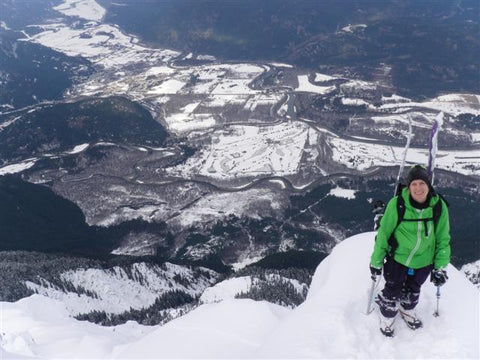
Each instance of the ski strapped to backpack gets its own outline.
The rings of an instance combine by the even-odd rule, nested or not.
[[[388,240],[389,250],[389,254],[393,255],[398,245],[397,241],[394,236],[396,230],[402,221],[413,222],[424,222],[425,236],[428,237],[428,228],[427,224],[429,220],[434,222],[434,229],[437,225],[442,212],[442,202],[448,207],[449,205],[448,201],[440,194],[436,193],[432,188],[432,195],[436,194],[441,198],[437,202],[433,207],[433,213],[431,218],[409,219],[404,219],[405,211],[405,202],[401,194],[402,191],[406,186],[400,183],[397,188],[397,201],[396,205],[398,220],[397,218],[397,223],[390,236]]]
[[[397,176],[396,183],[394,191],[394,197],[398,192],[400,184],[400,178],[403,172],[406,161],[407,154],[409,149],[411,140],[413,136],[412,129],[412,119],[410,114],[408,114],[408,130],[407,139],[403,153],[402,160],[400,164],[399,169]],[[376,200],[372,202],[373,208],[372,212],[375,216],[374,217],[374,230],[377,231],[380,225],[380,222],[384,214],[386,205],[382,200]]]

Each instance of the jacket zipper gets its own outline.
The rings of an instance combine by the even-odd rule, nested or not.
[[[407,259],[406,264],[404,265],[409,266],[410,263],[413,257],[418,250],[420,246],[421,242],[421,226],[422,222],[418,220],[417,225],[417,242],[414,248]],[[422,217],[423,209],[418,211],[419,212],[419,216],[420,218]]]

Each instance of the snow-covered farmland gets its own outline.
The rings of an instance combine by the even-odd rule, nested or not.
[[[259,94],[249,97],[247,101],[246,101],[244,105],[244,109],[253,112],[258,107],[256,106],[268,105],[272,105],[277,103],[282,100],[283,94],[279,93],[272,93],[270,94]]]
[[[179,90],[185,86],[185,83],[176,79],[170,79],[163,82],[163,83],[159,85],[154,87],[147,92],[147,95],[159,95],[174,94],[178,93]]]
[[[298,78],[298,82],[299,84],[295,91],[300,92],[308,92],[320,94],[327,94],[335,90],[337,88],[334,86],[321,86],[315,85],[310,82],[308,78],[308,75],[299,75]]]
[[[349,168],[359,170],[364,170],[376,166],[390,166],[394,164],[398,164],[402,159],[404,148],[377,144],[349,141],[339,138],[331,137],[327,141],[332,151],[332,159],[336,162],[344,165]],[[445,151],[439,150],[437,154],[436,165],[439,168],[460,173],[466,175],[480,175],[480,155],[477,150],[465,151]],[[428,149],[410,148],[406,159],[407,163],[427,163],[428,153]]]
[[[278,176],[295,174],[299,165],[303,150],[308,137],[309,130],[308,126],[302,123],[287,122],[272,126],[232,126],[224,130],[214,132],[211,145],[206,147],[183,165],[177,167],[172,171],[187,177],[195,175],[201,175],[222,180],[226,180],[241,177],[250,177],[274,174]]]
[[[215,127],[216,121],[213,114],[194,114],[190,112],[185,112],[183,113],[176,113],[166,116],[165,119],[168,125],[168,129],[173,132],[178,134],[188,132],[207,129]]]
[[[105,24],[101,24],[94,22],[86,23],[82,28],[73,28],[66,24],[61,23],[37,25],[42,31],[35,35],[25,40],[43,45],[70,56],[80,56],[89,60],[93,63],[108,69],[121,67],[127,64],[132,63],[158,64],[172,59],[180,54],[175,51],[163,49],[151,49],[135,44],[134,37],[122,33],[116,26]]]
[[[411,118],[413,127],[421,128],[430,129],[435,118],[437,114],[429,113],[415,112],[411,112],[407,114],[401,114],[378,116],[372,116],[371,120],[375,121],[376,124],[381,125],[390,125],[396,127],[399,131],[398,125],[403,124],[408,125],[409,121],[409,115]]]
[[[234,78],[232,79],[226,79],[220,82],[213,90],[211,94],[214,95],[244,95],[255,94],[256,92],[248,87],[249,82],[253,79],[238,79]]]
[[[100,21],[104,16],[107,11],[94,0],[63,0],[65,1],[61,4],[52,8],[68,16],[77,17],[88,20],[96,21]]]
[[[386,103],[379,107],[380,110],[386,110],[391,111],[396,109],[425,108],[437,111],[442,111],[453,116],[457,116],[463,113],[469,113],[477,116],[480,115],[480,95],[468,94],[450,94],[448,95],[444,95],[422,102],[410,102],[410,101],[391,103]]]

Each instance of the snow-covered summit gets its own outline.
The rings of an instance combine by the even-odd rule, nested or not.
[[[436,318],[432,315],[436,304],[435,289],[431,283],[425,283],[417,311],[424,323],[424,327],[416,331],[411,330],[400,320],[396,321],[396,338],[386,338],[379,332],[377,314],[364,315],[370,282],[368,264],[374,240],[374,232],[353,236],[339,244],[317,269],[306,302],[292,310],[268,303],[249,300],[226,300],[219,303],[202,305],[193,311],[162,326],[146,327],[132,322],[116,327],[104,327],[71,319],[60,302],[37,295],[12,303],[1,303],[2,313],[0,348],[2,352],[45,358],[278,358],[443,358],[480,358],[479,340],[480,334],[479,305],[479,291],[453,266],[448,267],[449,280],[442,290],[440,305],[440,317]]]

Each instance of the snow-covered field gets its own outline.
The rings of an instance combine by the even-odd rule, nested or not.
[[[241,177],[249,177],[261,175],[270,175],[274,174],[278,176],[295,174],[297,170],[309,133],[309,127],[299,122],[287,122],[276,125],[270,126],[231,126],[225,130],[217,131],[213,134],[211,147],[202,149],[185,163],[171,170],[171,173],[187,177],[196,174],[223,180]]]
[[[52,8],[68,16],[78,17],[83,19],[95,21],[100,21],[106,13],[106,10],[101,6],[94,0],[64,0],[63,3]]]
[[[308,75],[299,75],[298,78],[298,86],[295,90],[295,91],[300,92],[308,92],[320,94],[327,94],[335,90],[337,88],[334,86],[320,86],[312,84],[308,79]]]
[[[269,358],[376,359],[478,359],[480,355],[478,340],[480,336],[479,291],[453,266],[448,267],[449,280],[441,289],[440,316],[436,318],[432,315],[436,305],[435,288],[429,281],[423,286],[417,311],[424,323],[423,328],[412,332],[399,318],[396,322],[396,337],[386,339],[380,332],[377,310],[368,316],[364,314],[371,280],[368,268],[369,259],[373,246],[375,233],[365,233],[350,238],[337,245],[333,251],[317,268],[307,299],[303,304],[292,310],[263,301],[243,300],[229,300],[203,305],[185,315],[162,326],[147,327],[131,322],[119,326],[105,327],[72,319],[62,302],[39,295],[34,295],[14,303],[0,303],[2,311],[0,354],[6,358],[60,358],[64,359],[83,358],[119,358],[138,359],[185,358],[236,359],[240,358],[263,359]]]
[[[172,60],[181,54],[167,49],[154,49],[141,46],[137,38],[122,32],[117,26],[90,21],[79,28],[73,28],[65,23],[37,25],[42,31],[35,35],[23,40],[40,44],[71,56],[80,56],[92,62],[100,72],[94,75],[87,81],[70,90],[71,95],[91,96],[125,95],[139,101],[146,101],[155,105],[169,103],[171,95],[193,95],[192,103],[200,104],[205,107],[222,108],[228,105],[243,105],[245,110],[252,112],[259,106],[265,105],[270,106],[280,101],[284,94],[270,94],[249,88],[249,84],[259,75],[266,70],[266,67],[246,63],[232,64],[211,64],[187,67],[174,67],[168,64]],[[188,111],[174,107],[164,111],[164,119],[170,131],[178,134],[207,129],[215,126],[215,108],[211,112],[197,113],[187,105]],[[136,71],[124,70],[126,66],[130,68],[134,63]],[[89,5],[78,0],[84,6]],[[112,80],[105,81],[106,77]],[[66,15],[73,16],[70,12]]]
[[[270,175],[282,176],[296,174],[307,135],[318,131],[303,124],[286,123],[264,127],[239,125],[221,129],[222,125],[231,120],[224,115],[225,111],[251,114],[243,122],[254,122],[257,109],[278,105],[277,114],[285,121],[287,106],[278,103],[288,95],[283,87],[271,92],[251,88],[250,84],[271,66],[245,63],[232,64],[213,63],[186,67],[175,66],[171,61],[181,54],[167,49],[154,49],[140,45],[138,39],[121,31],[117,26],[99,22],[103,16],[102,7],[93,0],[66,0],[55,9],[66,15],[84,19],[84,25],[74,27],[63,21],[36,26],[43,31],[23,40],[41,44],[72,56],[80,56],[97,65],[98,71],[86,82],[75,86],[69,93],[73,95],[86,96],[123,95],[159,108],[161,119],[170,132],[181,135],[213,132],[211,144],[204,147],[188,163],[174,169],[171,174],[189,177],[195,175],[224,180],[246,177]],[[398,125],[408,123],[407,115],[402,113],[410,110],[415,127],[429,128],[437,110],[453,116],[465,113],[480,115],[480,96],[472,94],[447,94],[419,103],[396,95],[382,98],[382,105],[376,106],[359,97],[362,93],[377,90],[378,83],[356,80],[350,80],[338,86],[343,95],[341,102],[348,106],[365,105],[369,111],[385,112],[384,116],[375,115],[371,117],[386,132],[393,128],[405,132]],[[358,136],[358,142],[329,137],[328,143],[333,152],[332,160],[357,170],[365,170],[371,167],[390,165],[398,160],[400,149],[366,143]],[[440,168],[469,175],[479,175],[479,155],[474,151],[439,153],[438,164]],[[310,82],[307,74],[297,75],[298,85],[295,92],[306,92],[324,95],[336,91],[337,86],[319,86]],[[408,162],[425,162],[426,151],[411,149]],[[339,77],[315,73],[314,81],[318,82],[335,80]],[[290,70],[289,64],[272,63]],[[478,141],[478,134],[472,133],[472,141]],[[351,119],[352,123],[359,122],[363,119]],[[314,161],[317,155],[311,155],[310,160]],[[193,58],[195,54],[187,54],[188,58]],[[136,71],[131,70],[134,63]]]
[[[126,65],[134,63],[141,64],[149,64],[153,65],[167,61],[181,54],[175,51],[163,49],[159,50],[144,47],[135,43],[132,36],[127,35],[122,32],[115,26],[107,24],[102,24],[92,21],[79,28],[73,28],[66,24],[60,23],[37,25],[42,31],[35,35],[24,40],[43,45],[70,56],[80,56],[106,69],[119,69]]]
[[[411,101],[405,102],[387,103],[380,106],[379,110],[385,110],[394,111],[398,109],[407,109],[424,108],[448,114],[453,116],[457,116],[463,113],[469,113],[476,116],[480,115],[480,95],[470,94],[447,94],[449,95],[444,95],[422,102],[413,102]]]
[[[349,141],[336,137],[332,137],[327,140],[329,145],[333,152],[332,159],[336,162],[342,164],[351,169],[364,170],[376,166],[389,166],[400,163],[403,155],[404,148],[377,144]],[[440,150],[437,152],[436,167],[466,175],[480,175],[480,155],[477,150],[463,151],[444,151]],[[406,162],[412,164],[426,164],[428,157],[428,149],[410,148],[407,155]]]
[[[356,191],[351,189],[345,189],[338,186],[330,190],[329,195],[330,195],[342,198],[351,199],[349,200],[355,199],[355,195]]]

